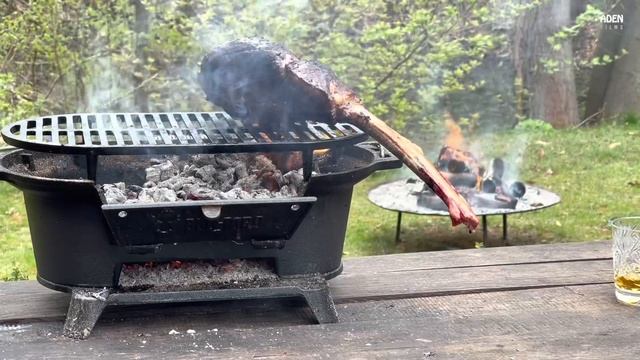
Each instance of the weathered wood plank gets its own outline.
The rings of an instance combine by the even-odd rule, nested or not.
[[[587,255],[599,259],[608,243],[592,244],[561,244],[560,250],[554,252],[555,245],[529,246],[504,248],[514,250],[517,255],[511,256],[511,261],[522,261],[522,264],[498,265],[509,260],[506,252],[489,249],[442,252],[447,256],[432,253],[409,254],[375,257],[371,257],[372,265],[365,269],[363,263],[367,259],[345,259],[345,273],[330,282],[333,295],[337,303],[392,298],[436,296],[459,293],[497,291],[507,289],[513,289],[599,283],[609,282],[611,278],[611,260],[584,260]],[[51,291],[33,282],[0,283],[0,300],[4,304],[0,309],[0,321],[32,319],[61,318],[66,314],[68,295]],[[443,266],[457,263],[475,263],[474,267]],[[532,261],[544,255],[553,261],[536,263]],[[423,267],[431,261],[441,264],[440,268]],[[404,262],[414,265],[404,267]],[[563,258],[567,262],[556,262]]]
[[[613,278],[611,260],[593,260],[589,261],[558,262],[487,266],[486,267],[435,269],[374,273],[349,273],[331,280],[331,290],[338,302],[359,301],[374,299],[435,296],[463,293],[498,291],[512,289],[605,283],[611,282]]]
[[[374,256],[346,258],[344,262],[344,270],[343,274],[356,273],[408,271],[427,269],[500,265],[545,262],[568,261],[596,259],[607,259],[612,258],[611,241],[595,241],[597,242],[577,243],[545,244],[535,245],[500,247],[477,249],[438,251]]]
[[[212,316],[174,314],[170,316],[150,316],[132,319],[126,311],[119,313],[125,321],[115,318],[100,322],[92,337],[85,341],[73,341],[60,337],[61,322],[35,322],[22,329],[0,331],[0,358],[40,358],[44,354],[53,359],[67,359],[106,356],[146,358],[170,357],[175,358],[290,358],[295,359],[370,358],[487,358],[631,358],[640,351],[640,345],[637,341],[637,323],[640,319],[637,309],[617,304],[613,296],[613,285],[607,284],[445,296],[425,298],[391,300],[344,304],[339,307],[341,323],[324,325],[290,325],[303,323],[307,319],[303,313],[286,311],[282,308],[269,312],[248,313],[226,312],[223,304],[212,304],[221,311]],[[282,320],[287,318],[289,325],[283,325]],[[179,334],[169,335],[174,328]]]

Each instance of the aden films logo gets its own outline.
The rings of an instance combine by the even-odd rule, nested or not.
[[[604,30],[622,30],[624,27],[624,23],[623,14],[605,14],[600,17],[600,21],[602,24]]]

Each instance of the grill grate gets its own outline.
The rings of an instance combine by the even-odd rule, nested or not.
[[[19,121],[2,128],[2,135],[6,143],[21,148],[37,151],[94,155],[103,155],[169,153],[185,152],[194,153],[276,151],[311,150],[361,142],[366,138],[366,134],[353,125],[341,123],[331,125],[324,123],[308,121],[292,124],[286,132],[269,131],[262,129],[247,128],[239,121],[222,112],[177,112],[173,113],[107,113],[54,115]]]

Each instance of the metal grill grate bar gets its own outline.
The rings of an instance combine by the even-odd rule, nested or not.
[[[223,112],[189,112],[187,113],[111,113],[54,115],[19,121],[2,128],[2,136],[7,143],[18,147],[39,151],[98,155],[166,153],[187,152],[192,153],[217,152],[288,151],[305,151],[357,143],[364,140],[366,136],[362,131],[350,124],[329,124],[310,121],[293,123],[288,130],[280,131],[272,131],[264,129],[247,128],[238,120]]]

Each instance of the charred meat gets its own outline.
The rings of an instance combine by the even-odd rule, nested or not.
[[[331,122],[351,122],[377,140],[399,158],[443,200],[449,211],[453,225],[464,223],[471,230],[476,228],[479,221],[466,201],[424,156],[420,148],[391,128],[365,108],[357,95],[340,81],[333,72],[318,63],[301,60],[284,47],[261,39],[249,39],[229,42],[215,49],[203,58],[199,80],[208,100],[249,124],[256,124],[276,130],[284,130],[291,123],[309,119]]]

